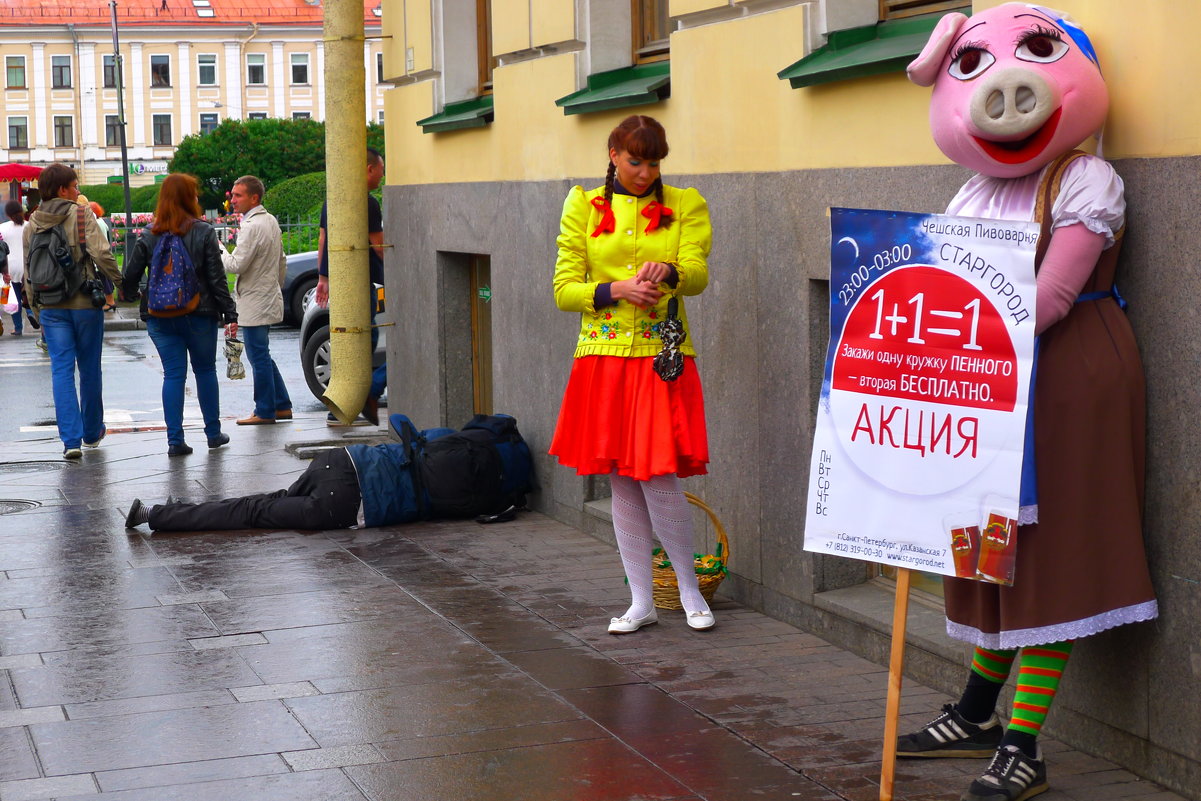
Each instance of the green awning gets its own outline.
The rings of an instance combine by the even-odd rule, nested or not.
[[[875,25],[833,32],[828,36],[828,43],[778,73],[778,78],[789,80],[793,89],[817,84],[901,71],[920,53],[942,14],[933,14],[885,22]]]
[[[443,132],[475,127],[482,127],[492,122],[494,115],[492,95],[485,95],[474,99],[447,104],[442,112],[417,121],[416,124],[423,128],[423,133]]]
[[[586,88],[570,94],[555,101],[556,105],[563,108],[565,115],[579,114],[656,103],[670,96],[670,61],[664,60],[589,75]]]

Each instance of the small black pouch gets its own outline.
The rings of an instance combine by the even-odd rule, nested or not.
[[[682,323],[678,317],[678,299],[674,296],[669,299],[666,318],[660,325],[660,337],[663,343],[661,350],[655,357],[653,363],[656,374],[663,380],[668,382],[676,380],[683,373],[684,363],[680,348],[687,336]]]

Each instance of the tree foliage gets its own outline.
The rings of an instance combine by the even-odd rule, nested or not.
[[[202,207],[219,208],[238,177],[249,174],[259,177],[268,187],[299,174],[325,168],[324,124],[310,119],[280,119],[246,120],[226,119],[211,133],[189,135],[181,141],[168,168],[173,172],[189,173],[199,178],[202,189]]]

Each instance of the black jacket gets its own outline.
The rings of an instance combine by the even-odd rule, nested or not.
[[[192,313],[207,316],[220,316],[223,323],[237,322],[236,306],[230,293],[220,254],[220,245],[213,225],[198,219],[183,237],[183,243],[192,259],[200,285],[200,302]],[[136,242],[123,270],[123,292],[127,299],[139,298],[141,279],[149,268],[152,255],[160,237],[147,227]],[[140,316],[144,320],[148,319],[147,299],[141,296]]]

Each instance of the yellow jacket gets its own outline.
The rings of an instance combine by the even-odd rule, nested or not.
[[[603,218],[601,212],[592,205],[593,198],[603,198],[604,186],[586,192],[578,185],[571,189],[564,203],[554,282],[555,301],[560,310],[581,312],[582,321],[575,356],[600,355],[631,357],[654,356],[662,346],[657,326],[666,316],[670,296],[698,295],[708,284],[707,258],[711,247],[712,233],[706,201],[695,188],[680,189],[664,185],[664,205],[674,211],[672,225],[645,233],[650,220],[641,213],[655,198],[653,194],[640,198],[614,193],[611,204],[616,224],[614,232],[591,236]],[[654,308],[641,309],[623,300],[597,310],[594,306],[594,297],[598,284],[632,278],[646,261],[675,263],[679,280],[674,289],[660,283],[665,294]],[[684,355],[696,355],[689,337],[679,349]],[[687,319],[682,298],[677,312],[687,332]]]

